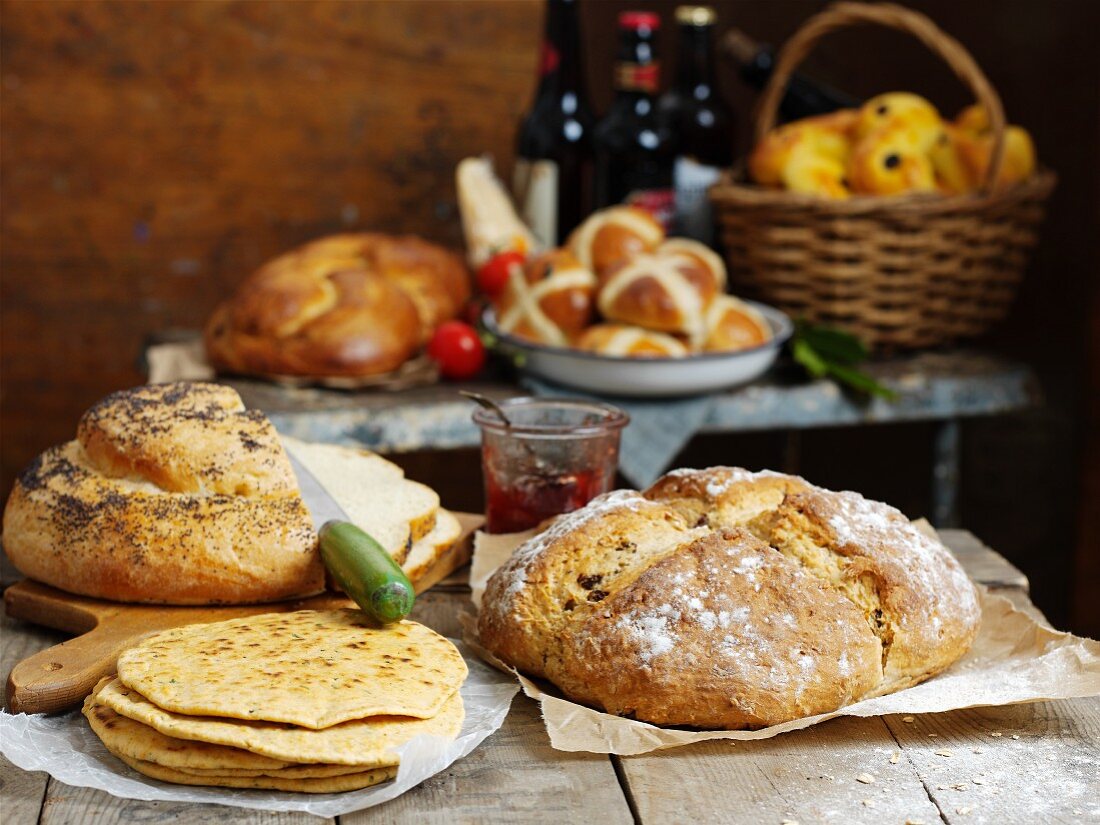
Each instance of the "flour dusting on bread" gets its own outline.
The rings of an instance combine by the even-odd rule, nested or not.
[[[717,467],[671,472],[642,493],[618,490],[563,518],[524,544],[488,582],[479,623],[482,642],[502,659],[534,676],[550,679],[570,698],[647,723],[715,728],[754,728],[835,709],[847,703],[919,682],[949,666],[965,652],[976,634],[979,615],[974,587],[948,551],[909,522],[898,510],[851,493],[833,493],[786,474]]]

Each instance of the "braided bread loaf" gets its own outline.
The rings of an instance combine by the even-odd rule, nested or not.
[[[410,358],[441,322],[456,316],[470,295],[469,278],[461,259],[443,248],[411,236],[395,237],[371,233],[338,235],[314,241],[268,262],[243,282],[230,299],[218,307],[205,328],[207,355],[215,368],[236,373],[315,376],[366,376],[392,371]]]
[[[832,710],[862,698],[892,692],[934,676],[962,656],[975,638],[980,617],[976,590],[952,555],[894,509],[851,492],[831,493],[792,476],[720,467],[671,472],[643,493],[617,490],[562,518],[520,547],[488,581],[478,622],[481,642],[502,660],[534,676],[549,679],[574,700],[654,724],[721,729],[757,728]]]
[[[221,385],[182,382],[135,388],[108,396],[81,417],[76,440],[47,450],[24,471],[15,484],[3,515],[3,547],[17,568],[31,578],[75,593],[122,601],[187,604],[263,602],[311,594],[323,590],[323,575],[310,516],[299,494],[296,480],[274,427],[259,411],[246,410],[235,390]]]

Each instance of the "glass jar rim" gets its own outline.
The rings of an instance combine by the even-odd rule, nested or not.
[[[550,397],[517,397],[496,402],[507,414],[508,410],[544,406],[551,408],[569,408],[589,411],[603,417],[597,422],[576,425],[556,424],[551,425],[537,424],[517,424],[507,425],[490,409],[479,407],[473,412],[473,420],[480,428],[500,433],[540,436],[595,436],[624,428],[630,421],[629,415],[624,411],[610,404],[582,399]]]

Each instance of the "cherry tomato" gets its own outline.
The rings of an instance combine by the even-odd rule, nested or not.
[[[507,251],[496,254],[482,265],[477,274],[477,281],[479,289],[490,298],[495,298],[504,290],[514,268],[522,267],[525,259],[521,253],[514,251]]]
[[[427,350],[428,355],[439,364],[441,374],[446,378],[459,380],[471,377],[481,369],[486,359],[485,349],[475,329],[462,321],[452,320],[443,323],[437,328],[428,345]]]

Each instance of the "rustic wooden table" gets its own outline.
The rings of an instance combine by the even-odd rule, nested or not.
[[[699,432],[734,433],[753,431],[784,431],[787,435],[786,470],[796,472],[800,432],[808,429],[922,422],[933,423],[930,520],[938,527],[957,527],[962,419],[1014,413],[1039,403],[1041,395],[1034,375],[1026,366],[999,356],[972,350],[946,350],[897,356],[863,365],[871,375],[898,393],[896,400],[873,399],[867,404],[841,391],[832,380],[807,380],[802,370],[785,358],[757,381],[714,395]],[[235,377],[222,379],[238,390],[248,407],[262,409],[282,433],[310,441],[361,444],[383,454],[476,447],[481,437],[470,416],[470,403],[458,395],[457,389],[472,390],[499,400],[529,392],[511,380],[489,380],[460,385],[440,384],[410,388],[399,392],[349,392],[311,387],[286,387],[259,380]],[[174,368],[161,367],[160,381],[177,377],[180,357],[192,364],[204,360],[197,332],[187,330],[167,330],[149,338],[148,346],[175,352]],[[149,347],[145,367],[149,371]]]
[[[1100,823],[1100,698],[978,709],[915,717],[843,718],[759,742],[717,742],[635,757],[561,753],[551,748],[534,702],[519,694],[503,727],[468,757],[389,804],[338,818],[343,823],[447,823],[595,821],[602,825],[621,823],[898,823]],[[322,820],[303,814],[279,814],[231,808],[124,800],[93,789],[68,787],[43,773],[25,773],[0,758],[0,820],[6,825],[179,822],[309,823]],[[1033,612],[1024,575],[966,531],[946,530],[942,534],[972,577]],[[462,571],[419,599],[414,617],[448,635],[461,635],[457,616],[469,602]],[[4,618],[0,660],[5,674],[20,658],[62,640],[60,634]]]

